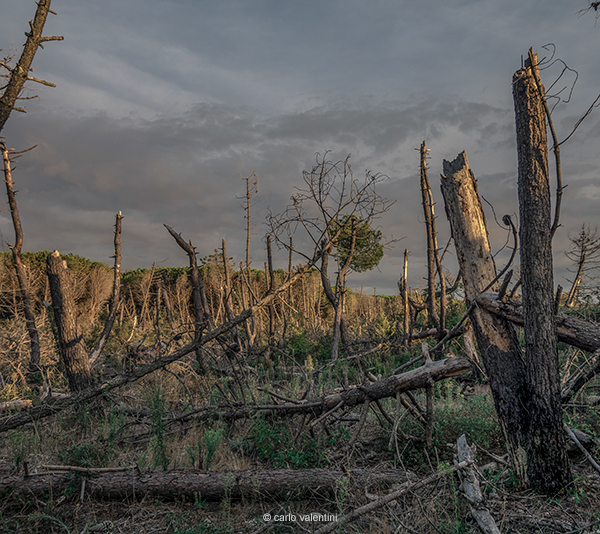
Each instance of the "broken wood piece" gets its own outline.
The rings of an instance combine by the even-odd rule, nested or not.
[[[475,463],[476,455],[476,445],[468,446],[464,433],[457,441],[457,452],[458,462],[456,466],[466,462],[469,464],[458,471],[461,479],[461,484],[460,488],[469,502],[470,509],[471,513],[477,522],[480,528],[487,534],[501,534],[497,526],[494,519],[485,505],[484,499],[481,491]]]

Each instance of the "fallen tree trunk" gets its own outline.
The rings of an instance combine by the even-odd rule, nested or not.
[[[594,352],[600,348],[600,325],[582,320],[573,316],[561,313],[556,316],[556,333],[558,340],[586,351]],[[523,304],[521,300],[498,300],[496,293],[485,293],[477,296],[477,301],[478,305],[497,316],[503,318],[521,326],[524,324],[523,317]]]
[[[334,490],[338,481],[349,475],[351,483],[360,488],[398,484],[414,480],[415,476],[402,470],[390,469],[375,471],[364,469],[352,469],[348,470],[315,468],[299,470],[286,469],[276,470],[249,470],[224,472],[208,471],[158,471],[150,473],[141,473],[135,470],[116,472],[90,472],[83,478],[74,478],[71,473],[52,473],[23,476],[11,476],[0,479],[0,494],[7,498],[41,496],[49,494],[57,495],[76,486],[78,495],[83,480],[85,480],[85,493],[90,498],[113,500],[156,498],[168,500],[195,499],[214,501],[227,497],[236,499],[257,497],[268,495],[289,496],[290,492],[296,495],[306,493],[329,493]]]

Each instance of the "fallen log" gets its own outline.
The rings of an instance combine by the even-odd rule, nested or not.
[[[148,473],[141,473],[136,470],[116,472],[92,472],[82,478],[75,478],[72,473],[47,473],[24,476],[8,476],[0,479],[0,494],[5,498],[58,495],[66,491],[76,489],[75,494],[79,495],[79,489],[85,479],[85,494],[94,499],[115,500],[153,498],[168,500],[195,500],[218,501],[226,497],[235,499],[260,497],[266,495],[274,496],[299,495],[309,493],[327,494],[334,490],[339,480],[349,476],[351,484],[359,488],[372,487],[382,487],[414,481],[416,475],[401,470],[391,469],[376,471],[364,469],[342,470],[338,469],[315,468],[299,470],[286,469],[274,470],[250,470],[225,472],[211,471],[159,471]]]
[[[564,313],[559,313],[556,317],[556,332],[558,340],[586,351],[594,352],[600,348],[600,325],[586,321]],[[521,300],[498,300],[496,293],[485,293],[478,296],[476,300],[479,306],[493,314],[521,326],[523,325],[523,305]]]

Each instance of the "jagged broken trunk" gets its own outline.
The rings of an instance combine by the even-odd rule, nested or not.
[[[525,461],[525,436],[522,431],[527,415],[524,411],[523,397],[525,390],[525,366],[515,330],[508,320],[495,316],[483,308],[475,307],[470,316],[480,353],[488,376],[496,410],[504,432],[515,473],[523,484],[527,485],[527,471]],[[496,269],[489,242],[485,218],[477,188],[477,184],[464,151],[452,162],[444,161],[441,187],[464,284],[465,298],[469,306],[483,290],[495,288],[496,284],[489,286],[496,279]]]
[[[513,91],[516,121],[518,161],[518,187],[520,210],[520,247],[527,382],[526,409],[529,414],[525,430],[528,437],[527,456],[529,478],[533,487],[540,490],[552,492],[562,489],[571,482],[563,425],[554,305],[550,188],[548,167],[545,111],[543,103],[544,91],[537,74],[537,66],[529,61],[524,68],[516,72],[513,78]],[[536,63],[538,56],[532,56]]]
[[[90,362],[83,338],[79,330],[73,292],[73,280],[65,262],[57,251],[47,256],[48,277],[52,302],[53,314],[60,352],[60,357],[66,373],[70,390],[74,392],[83,390],[93,385]]]

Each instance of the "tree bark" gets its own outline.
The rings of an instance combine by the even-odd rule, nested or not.
[[[475,307],[470,317],[481,356],[490,382],[490,386],[496,409],[505,434],[508,449],[516,475],[523,484],[527,484],[527,471],[525,459],[525,436],[522,429],[527,415],[524,411],[525,367],[515,330],[507,320],[498,317],[481,308]],[[496,268],[491,252],[485,218],[478,192],[476,180],[470,168],[465,151],[452,162],[444,161],[441,187],[464,284],[465,296],[468,306],[496,279]]]
[[[89,470],[87,475],[90,479],[84,490],[88,496],[97,499],[152,499],[179,500],[183,498],[194,501],[199,494],[202,500],[217,501],[229,497],[234,499],[281,495],[312,493],[316,490],[323,495],[334,490],[339,480],[349,475],[352,484],[359,488],[383,486],[403,483],[411,479],[410,474],[398,469],[374,471],[363,469],[340,470],[336,469],[315,468],[310,469],[250,470],[224,472],[210,471],[158,471],[150,473],[142,473],[133,470],[118,472],[96,472]],[[72,473],[50,473],[25,476],[11,476],[0,478],[0,494],[8,498],[16,498],[22,496],[40,496],[49,492],[58,495],[73,485]]]
[[[555,492],[567,486],[572,480],[567,454],[563,427],[557,343],[555,329],[552,247],[552,221],[543,87],[537,87],[534,71],[538,67],[529,59],[524,68],[516,72],[513,78],[513,92],[516,121],[518,161],[518,187],[520,211],[520,249],[526,360],[527,394],[525,406],[530,416],[526,419],[528,471],[532,486],[536,489],[547,492]],[[532,58],[537,63],[537,55]]]
[[[91,367],[83,338],[78,326],[76,309],[73,297],[73,283],[71,275],[59,253],[55,251],[47,256],[48,275],[55,325],[56,325],[61,359],[66,372],[70,390],[76,392],[91,387],[93,383],[91,372]]]

